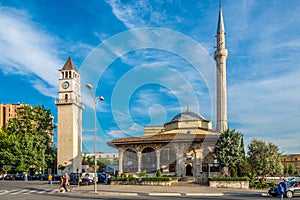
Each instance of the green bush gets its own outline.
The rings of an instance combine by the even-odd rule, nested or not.
[[[141,179],[143,180],[141,181],[170,181],[174,180],[170,177],[146,177]]]
[[[279,184],[275,183],[262,183],[256,182],[252,182],[249,184],[250,188],[260,188],[258,189],[266,188],[275,187]]]
[[[156,177],[162,177],[162,173],[160,169],[158,169],[156,173]]]
[[[249,178],[247,177],[212,177],[214,178],[209,178],[209,181],[249,181]]]
[[[144,177],[148,174],[147,173],[145,169],[144,171],[140,173],[140,177]]]

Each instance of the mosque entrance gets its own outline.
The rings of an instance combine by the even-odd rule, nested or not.
[[[191,164],[187,164],[186,167],[186,176],[193,176],[192,169],[192,165]]]

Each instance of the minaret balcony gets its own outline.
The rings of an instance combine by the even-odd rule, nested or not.
[[[214,57],[215,59],[221,57],[227,57],[228,56],[228,52],[227,49],[217,49],[214,53]]]

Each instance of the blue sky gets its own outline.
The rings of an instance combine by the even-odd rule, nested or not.
[[[118,1],[108,0],[104,1],[80,0],[67,1],[45,0],[0,0],[0,103],[26,103],[32,105],[43,104],[57,118],[57,108],[53,101],[58,97],[58,86],[59,70],[70,55],[78,70],[82,75],[82,100],[85,107],[83,114],[83,150],[92,153],[94,137],[90,93],[84,86],[86,82],[93,83],[96,94],[104,96],[106,100],[97,104],[97,133],[98,151],[115,151],[106,146],[106,141],[116,138],[142,135],[144,125],[161,125],[171,120],[173,116],[185,110],[187,105],[195,112],[199,112],[207,119],[215,123],[214,104],[214,62],[213,57],[219,5],[219,0],[188,0]],[[247,144],[254,138],[275,143],[285,153],[299,153],[300,133],[299,129],[300,113],[300,28],[300,2],[296,0],[283,1],[279,0],[266,1],[256,0],[222,0],[226,34],[226,43],[229,53],[227,64],[228,112],[229,127],[243,133]],[[174,37],[180,41],[173,45]],[[198,61],[204,65],[197,66]]]

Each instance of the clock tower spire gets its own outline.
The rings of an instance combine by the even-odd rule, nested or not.
[[[82,113],[83,105],[81,104],[80,85],[80,76],[77,71],[70,56],[60,71],[59,86],[59,90],[58,99],[54,102],[58,107],[58,136],[57,157],[57,161],[58,169],[61,165],[64,169],[63,173],[64,172],[69,172],[67,173],[82,171]]]
[[[225,45],[225,31],[222,10],[222,5],[220,0],[219,14],[217,30],[217,36],[216,34],[217,41],[216,50],[214,53],[214,58],[216,61],[216,92],[217,100],[216,98],[217,115],[216,130],[221,133],[228,129],[227,120],[227,96],[226,75],[226,61],[228,56],[228,52]]]

